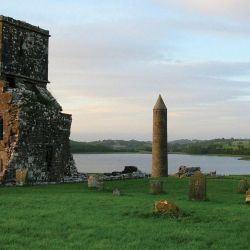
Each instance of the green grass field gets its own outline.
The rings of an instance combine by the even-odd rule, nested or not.
[[[240,177],[232,177],[208,179],[207,187],[209,201],[201,202],[189,201],[187,197],[188,187],[188,179],[178,179],[173,177],[163,178],[166,194],[159,195],[148,195],[149,185],[149,179],[137,180],[115,181],[105,183],[105,191],[88,190],[86,183],[82,184],[68,184],[41,186],[0,188],[0,195],[1,199],[0,208],[1,213],[0,220],[0,249],[103,249],[211,249],[250,249],[250,205],[244,204],[244,194],[237,194],[237,188]],[[156,217],[152,215],[154,200],[166,199],[177,204],[183,213],[179,218],[162,217]],[[118,187],[124,195],[116,197],[112,195],[112,189]],[[250,177],[245,177],[250,181]]]

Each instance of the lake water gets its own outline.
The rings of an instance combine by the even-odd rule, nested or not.
[[[94,173],[99,173],[117,171],[122,171],[126,165],[131,165],[136,166],[142,171],[147,173],[151,173],[151,154],[74,154],[74,159],[79,172]],[[177,172],[179,166],[184,165],[190,167],[201,167],[201,170],[206,173],[217,170],[217,174],[225,175],[229,175],[250,174],[250,161],[238,160],[238,157],[211,156],[192,155],[170,154],[169,157],[169,174],[173,174]]]

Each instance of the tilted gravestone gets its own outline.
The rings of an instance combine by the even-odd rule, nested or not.
[[[163,182],[159,180],[151,180],[150,183],[150,194],[159,194],[163,193]]]
[[[239,181],[238,190],[239,193],[246,193],[246,192],[248,189],[248,185],[247,181],[242,179],[242,180]]]
[[[190,177],[189,188],[189,199],[192,200],[206,200],[207,196],[206,195],[206,176],[204,175],[199,171],[196,171],[194,175]]]

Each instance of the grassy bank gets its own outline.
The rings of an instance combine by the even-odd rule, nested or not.
[[[188,201],[187,197],[188,179],[178,179],[171,177],[163,179],[166,195],[148,195],[148,180],[137,180],[115,181],[105,183],[106,191],[99,192],[92,190],[88,190],[86,184],[70,184],[13,188],[0,188],[1,201],[0,206],[1,213],[0,222],[0,232],[1,249],[110,249],[248,249],[250,244],[249,232],[250,228],[250,205],[244,204],[244,195],[236,193],[239,177],[208,178],[208,195],[209,201],[203,202],[196,202]],[[156,218],[151,215],[154,200],[167,199],[177,204],[184,213],[180,218]],[[111,192],[115,187],[119,188],[124,195],[114,198]],[[245,177],[250,181],[250,177]]]
[[[240,160],[250,160],[250,156],[243,156],[238,159]]]
[[[170,152],[167,154],[172,154],[187,155],[192,155],[196,156],[194,155],[203,156],[214,156],[229,157],[234,157],[239,159],[237,160],[250,160],[250,156],[246,155],[242,155],[228,154],[196,154],[181,152]]]

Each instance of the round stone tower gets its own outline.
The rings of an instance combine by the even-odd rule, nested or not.
[[[162,98],[160,94],[154,107],[153,112],[153,132],[152,153],[152,177],[157,177],[168,176],[168,158],[167,131],[167,109]]]

